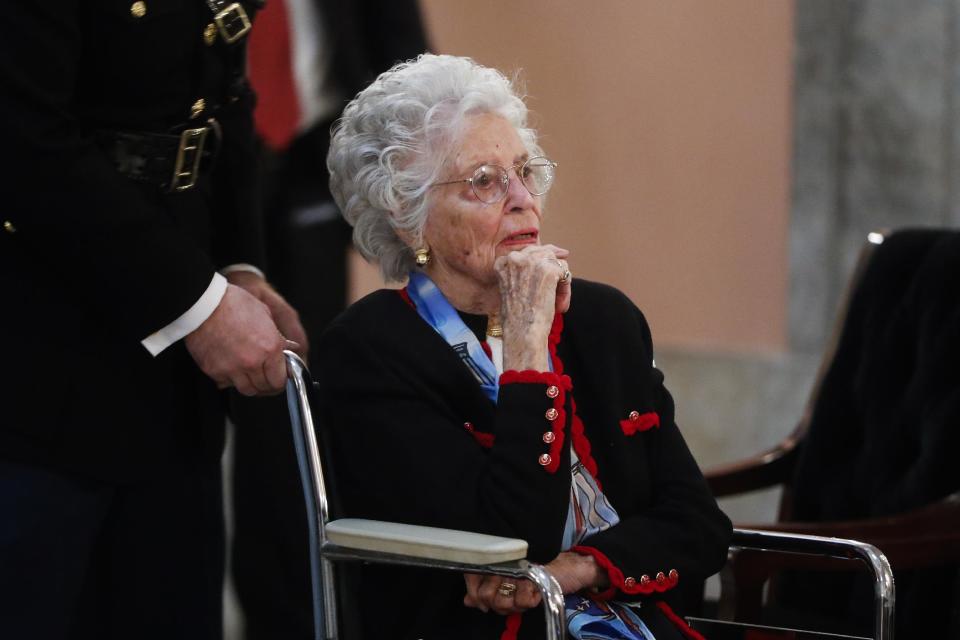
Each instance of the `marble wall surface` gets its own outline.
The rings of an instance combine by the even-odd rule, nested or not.
[[[663,351],[656,357],[677,400],[678,420],[704,468],[760,451],[784,438],[798,421],[858,252],[870,230],[914,226],[960,226],[960,17],[960,0],[796,0],[792,177],[792,206],[789,236],[789,352],[766,357]],[[723,503],[734,519],[742,522],[771,520],[775,515],[775,491]]]
[[[960,105],[960,58],[958,54],[960,0],[798,0],[795,20],[796,40],[794,109],[793,204],[790,230],[790,327],[792,348],[803,353],[817,352],[823,347],[839,296],[867,232],[883,227],[960,225],[960,194],[958,190],[960,135],[957,125]]]
[[[675,399],[677,422],[698,462],[704,469],[758,453],[775,445],[792,432],[800,417],[815,374],[819,357],[793,353],[762,357],[727,354],[707,354],[658,349],[656,364],[665,373],[667,385]],[[772,490],[721,501],[721,505],[734,521],[739,523],[773,521],[780,491]]]

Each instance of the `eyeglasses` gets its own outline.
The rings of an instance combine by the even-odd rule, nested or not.
[[[479,200],[488,204],[493,204],[501,201],[505,196],[509,188],[509,170],[516,170],[518,176],[524,186],[532,196],[539,196],[544,194],[551,188],[555,175],[555,170],[558,165],[544,156],[534,156],[521,163],[514,164],[508,168],[504,168],[498,165],[488,164],[482,165],[476,169],[470,178],[443,182],[433,183],[432,187],[466,182],[471,184],[472,190]]]

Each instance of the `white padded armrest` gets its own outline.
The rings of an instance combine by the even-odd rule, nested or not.
[[[329,522],[326,527],[327,536],[330,542],[343,547],[430,559],[469,564],[492,564],[525,558],[528,546],[525,540],[500,537],[471,532],[372,520],[346,518]]]

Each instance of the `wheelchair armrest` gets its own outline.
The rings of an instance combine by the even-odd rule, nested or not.
[[[796,433],[774,447],[760,454],[731,463],[718,466],[705,470],[704,475],[715,497],[720,497],[758,490],[785,483],[791,476],[798,453],[797,446],[798,440]]]
[[[892,632],[893,608],[895,599],[893,573],[889,562],[882,552],[871,544],[854,540],[781,532],[752,530],[736,528],[731,543],[730,561],[721,573],[722,590],[719,606],[720,616],[729,620],[755,619],[759,613],[763,584],[772,572],[785,568],[836,568],[837,564],[853,560],[862,561],[873,576],[875,595],[875,631],[878,638],[888,638]]]
[[[898,569],[909,569],[954,563],[960,560],[960,492],[956,492],[934,503],[893,515],[858,520],[823,522],[786,521],[777,523],[740,525],[751,529],[861,540],[881,549],[892,565]]]
[[[542,597],[547,636],[550,640],[564,640],[566,634],[564,600],[560,585],[544,567],[524,560],[528,547],[526,541],[469,532],[391,522],[344,518],[327,523],[325,528],[326,540],[319,547],[324,559],[419,567],[430,569],[503,576],[529,580],[537,587]],[[332,595],[334,587],[329,561],[322,564],[322,579],[326,590],[323,595],[327,637],[336,638],[336,603]]]
[[[423,526],[373,520],[344,518],[329,522],[326,526],[326,533],[329,541],[341,547],[456,563],[481,565],[508,562],[525,558],[528,548],[527,541],[477,533]]]

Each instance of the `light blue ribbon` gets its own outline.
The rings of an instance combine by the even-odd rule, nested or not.
[[[409,276],[408,294],[420,316],[450,345],[473,375],[489,399],[496,405],[498,398],[499,385],[497,370],[475,335],[466,325],[458,313],[431,279],[419,271],[412,271]]]

